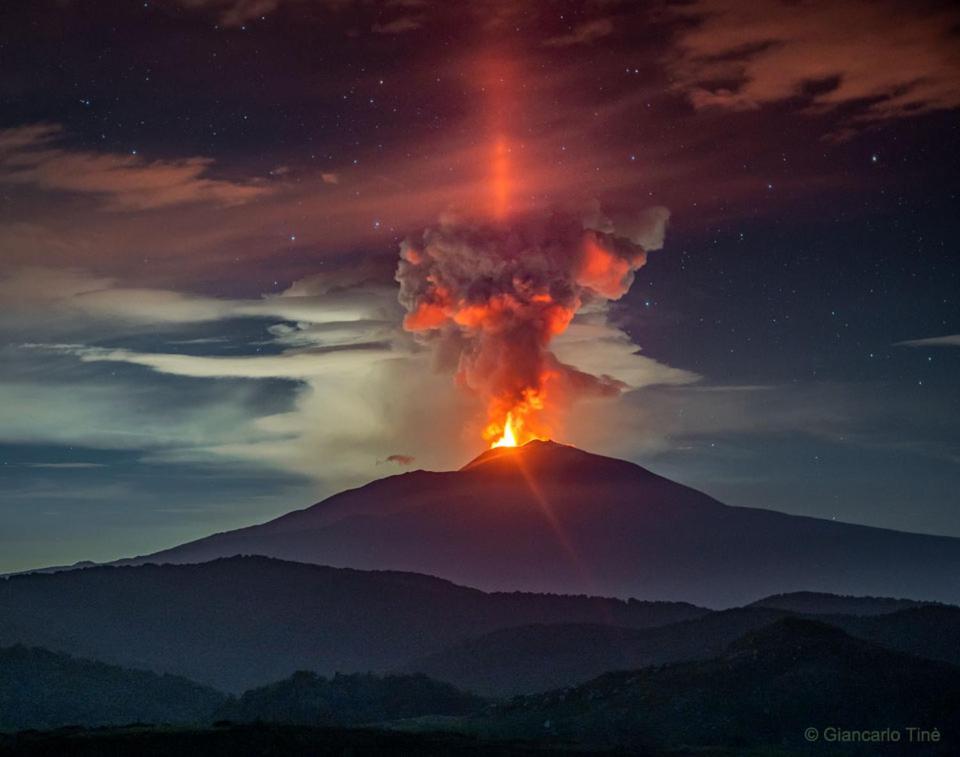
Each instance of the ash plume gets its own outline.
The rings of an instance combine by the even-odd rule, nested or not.
[[[404,328],[434,343],[440,364],[454,369],[458,383],[480,396],[487,406],[487,423],[483,436],[491,442],[512,423],[520,444],[532,438],[548,438],[559,429],[565,409],[580,396],[617,396],[625,385],[609,376],[594,376],[558,360],[550,349],[551,339],[565,331],[575,314],[583,308],[621,298],[631,286],[635,271],[645,264],[647,252],[639,240],[662,240],[666,209],[656,209],[617,225],[593,206],[584,218],[562,211],[513,219],[508,223],[476,221],[448,215],[423,232],[422,238],[403,242],[396,278],[400,285],[399,300],[405,308]]]

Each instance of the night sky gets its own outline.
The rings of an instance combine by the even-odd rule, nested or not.
[[[429,344],[404,330],[395,273],[403,239],[416,239],[444,213],[481,214],[490,206],[491,143],[501,136],[509,146],[513,213],[601,211],[612,219],[669,218],[661,250],[655,243],[625,297],[579,316],[553,346],[561,360],[627,385],[619,398],[588,399],[571,407],[559,440],[633,461],[731,503],[904,530],[960,536],[960,205],[960,12],[953,3],[702,0],[681,3],[392,0],[173,0],[115,3],[86,0],[9,0],[0,14],[0,571],[133,555],[276,516],[346,487],[411,468],[456,468],[483,450],[475,398],[457,386]]]

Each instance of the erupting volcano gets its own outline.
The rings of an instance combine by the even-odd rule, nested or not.
[[[662,207],[616,223],[604,215],[595,200],[584,203],[584,212],[519,210],[512,197],[520,192],[513,175],[513,144],[506,127],[517,119],[516,100],[509,89],[517,74],[509,56],[490,56],[480,61],[478,72],[487,101],[491,148],[481,184],[489,202],[480,201],[466,213],[448,213],[419,237],[403,241],[396,278],[400,285],[399,299],[407,311],[402,326],[435,347],[440,368],[453,371],[458,384],[478,397],[485,408],[485,419],[477,425],[481,436],[492,447],[509,447],[562,436],[564,415],[571,402],[582,396],[617,396],[626,386],[610,376],[595,376],[560,361],[550,349],[551,341],[564,332],[581,308],[597,309],[623,296],[632,284],[634,272],[647,262],[642,240],[659,238],[667,213]]]
[[[646,252],[635,238],[616,234],[610,221],[603,218],[603,228],[593,228],[570,212],[519,215],[505,222],[464,219],[449,215],[423,233],[421,240],[403,242],[397,275],[401,303],[407,308],[403,327],[435,343],[440,364],[453,368],[458,384],[479,396],[487,410],[482,436],[492,446],[515,446],[532,440],[553,438],[562,432],[563,411],[580,396],[617,396],[625,384],[608,376],[594,376],[560,361],[550,349],[551,339],[564,332],[578,311],[620,298],[631,286],[634,272],[646,262]]]

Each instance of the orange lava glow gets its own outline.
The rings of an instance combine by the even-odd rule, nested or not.
[[[491,443],[491,448],[508,447],[518,447],[517,438],[513,428],[513,422],[512,413],[508,413],[505,422],[502,434],[500,438]]]
[[[550,438],[549,429],[544,426],[540,414],[546,406],[546,396],[544,392],[527,388],[524,392],[524,399],[504,411],[504,402],[493,402],[488,413],[490,420],[484,431],[483,435],[492,448],[521,446],[533,440],[546,440]]]

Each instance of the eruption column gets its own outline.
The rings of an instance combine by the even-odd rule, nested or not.
[[[552,436],[559,429],[565,409],[578,397],[616,395],[624,385],[611,377],[596,377],[561,362],[550,350],[551,339],[564,332],[579,308],[588,303],[620,298],[630,286],[634,271],[645,263],[645,251],[636,243],[612,233],[585,229],[580,219],[568,214],[556,213],[511,218],[508,223],[447,218],[425,230],[420,240],[403,242],[397,276],[400,286],[400,300],[407,310],[403,327],[435,343],[439,354],[454,364],[458,383],[479,395],[486,405],[487,421],[482,436],[493,445],[508,445],[508,425],[515,444]]]
[[[458,383],[482,398],[487,418],[481,435],[492,446],[515,446],[534,439],[548,439],[560,430],[565,409],[580,396],[617,395],[625,385],[607,376],[593,376],[559,361],[550,350],[551,339],[564,332],[578,310],[587,303],[618,299],[630,288],[635,270],[645,264],[646,254],[634,235],[616,235],[612,223],[594,208],[592,224],[571,213],[519,214],[513,204],[512,152],[505,125],[519,122],[508,87],[517,79],[507,56],[490,56],[481,63],[481,79],[486,98],[491,148],[487,175],[489,203],[487,213],[447,214],[436,226],[426,229],[420,239],[404,241],[396,277],[400,285],[399,299],[406,309],[404,328],[435,344],[440,361],[453,365]]]

